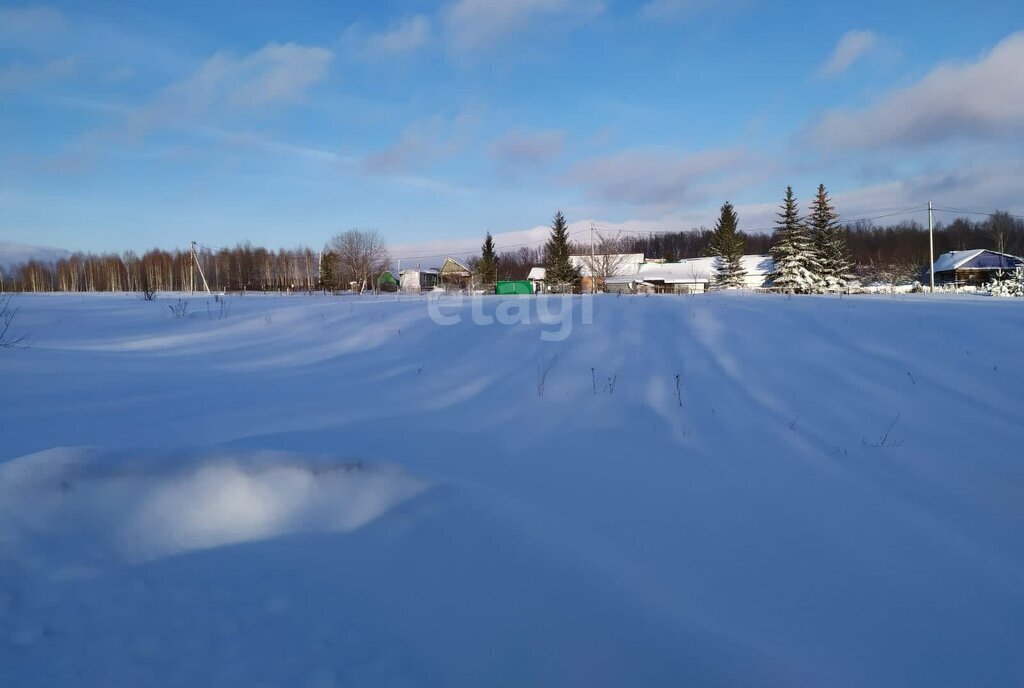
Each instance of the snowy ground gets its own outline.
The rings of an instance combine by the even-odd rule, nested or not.
[[[719,294],[694,297],[600,297],[589,306],[574,298],[570,332],[557,322],[560,299],[491,298],[433,310],[421,299],[298,296],[193,298],[181,319],[172,314],[175,296],[147,303],[132,296],[22,296],[16,327],[32,334],[31,348],[0,350],[0,686],[291,686],[542,685],[1015,686],[1024,684],[1024,302],[969,296],[799,297]],[[474,325],[495,313],[513,324]]]

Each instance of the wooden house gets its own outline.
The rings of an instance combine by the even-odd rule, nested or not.
[[[465,265],[449,256],[445,260],[438,272],[441,286],[447,289],[468,289],[472,287],[472,271]]]
[[[972,249],[974,250],[952,251],[941,255],[936,261],[933,267],[936,284],[963,286],[979,286],[1013,274],[1016,268],[1024,266],[1024,258],[986,249]]]

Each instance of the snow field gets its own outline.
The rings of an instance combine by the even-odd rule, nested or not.
[[[0,685],[664,685],[1017,685],[1024,675],[1018,640],[1024,628],[1023,468],[1024,311],[1016,301],[957,295],[794,297],[730,293],[688,297],[598,297],[587,325],[581,299],[545,304],[551,314],[570,307],[571,334],[549,342],[534,298],[515,301],[527,315],[510,324],[474,325],[473,307],[496,316],[501,298],[445,306],[460,322],[439,326],[423,299],[231,296],[226,317],[204,298],[190,299],[190,317],[174,317],[168,295],[150,303],[115,295],[24,297],[17,323],[32,334],[33,346],[0,353]]]

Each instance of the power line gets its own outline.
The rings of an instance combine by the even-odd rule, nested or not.
[[[479,249],[457,252],[445,252],[434,254],[415,256],[405,256],[392,258],[398,260],[404,261],[409,260],[416,260],[449,256],[455,256],[474,255],[480,252]],[[507,249],[520,247],[530,245],[546,243],[549,237],[542,237],[542,238],[495,247],[503,251]],[[586,229],[577,229],[567,233],[568,236],[578,235],[589,230]]]
[[[876,220],[919,212],[926,209],[927,203],[923,203],[892,212],[887,212],[878,215],[854,217],[840,220],[843,223],[850,223]],[[689,232],[694,230],[676,229],[633,230],[599,226],[594,228],[606,232],[619,232],[628,234],[649,235],[673,234]],[[740,229],[746,233],[754,233],[772,231],[775,226],[744,229]]]
[[[992,217],[998,214],[1003,214],[1016,219],[1024,219],[1024,215],[1017,215],[1010,213],[988,212],[968,210],[956,208],[949,206],[941,206],[935,205],[934,210],[942,212],[953,213],[960,213],[972,215],[985,216]]]

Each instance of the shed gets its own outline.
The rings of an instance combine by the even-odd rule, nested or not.
[[[1024,267],[1024,258],[987,249],[971,249],[973,250],[952,251],[941,255],[933,265],[936,284],[980,286],[998,279],[1003,275],[1010,275],[1019,267]]]
[[[546,277],[546,268],[544,267],[535,266],[530,269],[527,279],[533,286],[533,293],[539,293],[545,291]]]
[[[399,274],[401,289],[404,291],[429,291],[439,284],[438,270],[434,269],[424,269],[417,267],[403,270]]]

